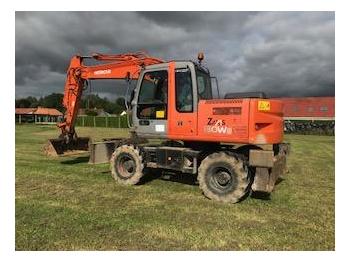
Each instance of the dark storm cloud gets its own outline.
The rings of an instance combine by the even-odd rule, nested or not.
[[[46,95],[52,92],[62,92],[65,79],[65,72],[71,56],[77,53],[88,54],[95,52],[116,53],[145,50],[152,55],[166,59],[195,59],[198,51],[205,51],[205,63],[218,78],[223,93],[245,91],[264,91],[273,96],[309,96],[334,95],[334,12],[329,12],[16,12],[16,97],[31,95],[37,96]],[[103,85],[94,82],[94,90],[113,98],[124,93],[123,82],[119,81]]]

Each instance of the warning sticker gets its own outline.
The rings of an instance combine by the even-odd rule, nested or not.
[[[270,111],[270,101],[258,101],[258,110],[261,111]]]
[[[161,111],[156,111],[156,118],[164,118],[165,117],[165,113],[162,109]]]

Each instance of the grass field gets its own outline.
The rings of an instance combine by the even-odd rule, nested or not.
[[[187,182],[192,180],[180,175],[171,181],[164,178],[149,179],[142,185],[129,187],[117,185],[111,178],[108,164],[94,166],[87,164],[87,155],[55,158],[48,158],[40,151],[47,139],[57,137],[58,131],[54,127],[24,125],[16,127],[16,250],[335,250],[334,226],[335,222],[334,149],[334,137],[289,135],[285,139],[292,144],[292,152],[289,158],[289,171],[285,180],[278,184],[270,200],[249,198],[242,202],[232,205],[219,203],[206,199],[196,185]],[[82,136],[89,135],[96,140],[106,137],[115,137],[119,135],[127,135],[126,131],[116,129],[96,128],[78,128],[78,134]]]

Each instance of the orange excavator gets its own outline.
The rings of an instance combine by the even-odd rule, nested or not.
[[[67,78],[65,86],[63,104],[66,109],[64,121],[58,125],[62,132],[58,139],[51,139],[46,147],[47,154],[59,155],[72,150],[90,150],[90,163],[110,162],[112,177],[120,184],[138,184],[145,174],[154,169],[193,174],[197,175],[200,188],[208,198],[220,201],[234,203],[239,201],[250,192],[258,192],[271,193],[278,178],[286,172],[286,160],[290,145],[283,142],[283,118],[281,101],[274,99],[267,99],[263,93],[256,92],[244,93],[231,93],[223,99],[213,97],[212,78],[209,71],[202,63],[203,53],[198,54],[198,61],[166,61],[141,52],[135,53],[112,55],[95,54],[91,56],[74,56],[71,60],[67,73]],[[89,80],[98,79],[125,79],[129,84],[131,80],[137,80],[136,88],[131,92],[131,98],[127,106],[132,118],[132,125],[129,138],[116,138],[94,143],[87,137],[78,137],[74,127],[82,94]],[[94,65],[84,65],[86,59],[94,60]],[[158,138],[159,143],[150,143],[151,138]]]

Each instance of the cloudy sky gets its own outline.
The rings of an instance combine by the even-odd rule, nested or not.
[[[28,96],[43,96],[55,92],[62,93],[65,80],[65,73],[71,56],[77,53],[87,55],[94,52],[105,53],[120,53],[144,50],[153,56],[169,60],[189,59],[196,60],[198,51],[205,52],[205,63],[213,75],[217,76],[222,94],[229,92],[256,91],[263,91],[272,96],[326,96],[335,94],[335,21],[334,12],[16,12],[16,98]],[[116,98],[124,93],[123,80],[105,84],[93,83],[93,92],[111,98]]]

